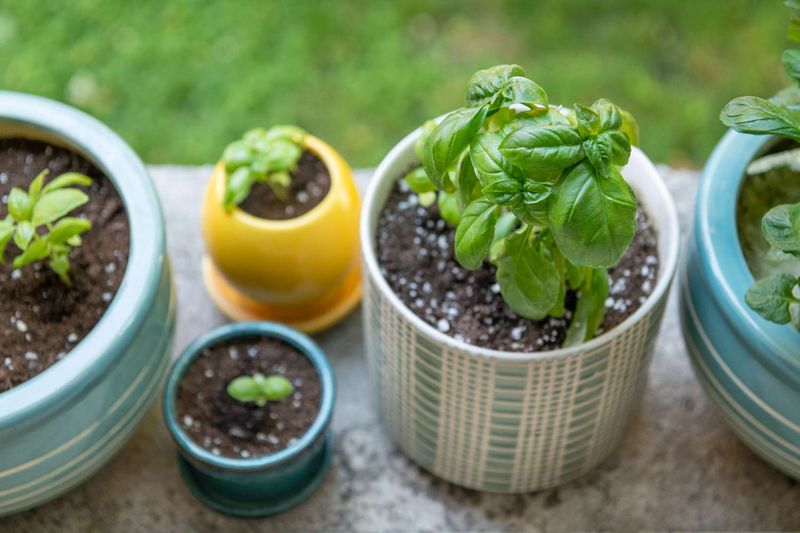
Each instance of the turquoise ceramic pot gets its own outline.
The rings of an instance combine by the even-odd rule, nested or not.
[[[788,326],[779,326],[766,321],[748,308],[743,295],[754,281],[740,248],[735,217],[739,192],[747,165],[773,139],[731,132],[725,135],[714,151],[704,170],[697,200],[694,223],[681,278],[681,322],[687,347],[699,379],[722,414],[744,442],[767,461],[791,476],[800,479],[800,334]]]
[[[330,465],[332,443],[329,429],[335,397],[335,380],[330,364],[321,350],[309,337],[287,326],[264,322],[247,322],[238,324],[230,324],[216,329],[195,341],[180,356],[171,370],[165,391],[163,405],[165,422],[180,451],[178,458],[182,476],[193,493],[200,501],[217,511],[235,516],[250,517],[268,516],[287,510],[308,498],[318,487]],[[270,455],[250,458],[231,458],[214,455],[197,444],[188,437],[176,419],[176,406],[177,390],[183,376],[193,361],[205,348],[224,341],[266,335],[285,341],[300,350],[314,365],[320,378],[322,397],[318,416],[306,433],[292,446]]]
[[[39,97],[0,91],[0,137],[23,136],[67,147],[89,159],[112,180],[125,204],[131,228],[131,244],[128,268],[116,297],[98,324],[64,359],[30,380],[0,395],[0,516],[36,505],[59,495],[83,481],[107,461],[127,440],[157,393],[167,369],[174,329],[175,307],[171,274],[166,256],[164,223],[157,196],[142,163],[130,148],[107,127],[85,114],[67,106]]]

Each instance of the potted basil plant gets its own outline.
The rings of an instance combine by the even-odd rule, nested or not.
[[[456,484],[487,491],[524,492],[558,484],[587,472],[616,448],[644,386],[651,351],[677,261],[679,231],[673,202],[653,165],[635,146],[638,134],[632,116],[607,100],[568,108],[551,104],[544,90],[515,65],[501,65],[477,72],[468,83],[466,105],[411,133],[384,158],[371,183],[361,221],[361,239],[365,270],[365,329],[369,362],[385,424],[398,445],[421,466]]]

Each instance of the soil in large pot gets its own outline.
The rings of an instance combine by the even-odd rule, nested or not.
[[[487,262],[477,271],[466,270],[457,263],[454,254],[455,229],[448,226],[441,218],[436,204],[426,208],[418,204],[417,195],[400,179],[389,197],[379,219],[377,242],[377,255],[382,273],[392,289],[411,311],[438,330],[459,340],[486,348],[515,352],[531,352],[558,349],[564,341],[575,302],[575,293],[567,294],[567,312],[563,318],[549,318],[535,321],[518,316],[506,306],[495,280],[495,268]],[[646,213],[640,208],[637,217],[637,229],[633,243],[616,267],[609,270],[609,296],[606,302],[606,315],[597,335],[614,328],[631,315],[644,303],[655,287],[659,266],[656,233]]]
[[[82,236],[83,244],[71,252],[71,286],[66,285],[42,262],[15,271],[10,260],[18,254],[18,249],[10,242],[5,254],[6,262],[0,266],[0,392],[7,390],[39,374],[67,355],[91,330],[104,314],[116,294],[127,266],[129,253],[130,229],[123,202],[110,180],[88,160],[68,149],[26,139],[1,139],[0,144],[0,220],[7,215],[7,197],[13,186],[26,190],[31,181],[45,168],[50,170],[46,182],[66,172],[73,171],[85,174],[93,179],[92,187],[83,188],[91,200],[73,212],[71,216],[84,216],[92,222],[93,228]]]
[[[252,188],[249,195],[239,206],[242,210],[256,217],[273,220],[284,220],[298,217],[308,212],[320,203],[329,192],[331,184],[329,172],[323,161],[315,154],[309,151],[305,151],[299,160],[296,170],[291,173],[291,184],[288,191],[288,196],[285,200],[278,197],[268,185],[261,183],[256,183]]]
[[[192,440],[215,455],[238,458],[251,458],[273,453],[289,446],[309,429],[318,415],[321,399],[321,386],[318,374],[312,362],[298,350],[284,341],[266,336],[241,338],[219,343],[203,350],[192,363],[183,377],[177,392],[177,421]],[[294,388],[292,395],[280,401],[267,403],[262,408],[253,403],[242,403],[232,398],[227,392],[227,385],[238,376],[256,374],[285,376]]]

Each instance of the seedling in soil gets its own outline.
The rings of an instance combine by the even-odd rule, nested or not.
[[[265,376],[261,373],[257,373],[252,376],[241,376],[231,381],[227,388],[228,395],[241,403],[255,403],[258,407],[263,407],[270,401],[279,401],[289,396],[294,392],[294,388],[289,380],[283,376],[279,375],[275,375]]]
[[[225,209],[230,210],[242,203],[248,196],[253,185],[260,182],[268,185],[279,199],[286,202],[291,181],[291,173],[295,171],[299,160],[304,150],[303,142],[306,134],[303,130],[294,126],[277,126],[269,129],[258,128],[248,131],[243,137],[227,146],[222,157],[226,174],[226,187],[224,199]]]
[[[727,104],[719,116],[724,124],[743,133],[780,136],[800,142],[800,49],[788,49],[783,52],[782,61],[785,71],[796,84],[781,91],[769,100],[753,96],[737,97]],[[800,278],[786,273],[779,273],[757,280],[745,295],[745,301],[750,307],[765,319],[778,324],[792,324],[795,329],[800,330]],[[762,232],[770,247],[767,256],[770,260],[792,261],[797,262],[800,257],[800,203],[777,206],[768,211],[762,219]],[[787,0],[785,4],[793,10],[788,35],[791,40],[800,42],[800,0]]]
[[[72,186],[89,186],[93,181],[87,176],[71,172],[60,175],[45,185],[44,181],[49,171],[45,169],[31,183],[27,191],[15,187],[10,191],[7,202],[8,214],[0,223],[0,261],[5,262],[5,252],[9,243],[13,241],[20,253],[13,259],[13,267],[18,269],[38,261],[48,259],[48,265],[60,278],[65,284],[70,285],[70,263],[69,256],[72,248],[81,245],[81,235],[93,227],[91,222],[84,218],[66,216],[73,210],[87,203],[89,199],[86,193]]]
[[[636,227],[637,199],[619,171],[628,162],[632,142],[637,143],[637,126],[631,115],[603,98],[588,107],[577,104],[571,109],[549,105],[547,94],[516,65],[501,65],[476,72],[467,87],[467,105],[447,115],[439,124],[427,123],[415,148],[423,165],[404,178],[425,206],[437,201],[442,218],[455,228],[455,257],[466,269],[477,270],[487,259],[497,267],[497,281],[506,304],[519,315],[532,319],[564,316],[567,291],[576,291],[578,299],[564,345],[576,345],[592,338],[603,320],[608,289],[607,269],[617,264],[633,240]]]

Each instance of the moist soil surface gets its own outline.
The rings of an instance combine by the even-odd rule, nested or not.
[[[321,396],[321,386],[317,372],[310,360],[294,347],[280,340],[264,336],[222,342],[203,350],[187,370],[177,391],[177,421],[192,440],[215,455],[238,458],[248,458],[266,455],[288,447],[307,431],[317,417]],[[252,375],[260,372],[266,376],[278,374],[287,378],[294,386],[294,393],[283,400],[259,407],[252,403],[241,403],[227,395],[227,386],[234,379],[243,375]]]
[[[412,312],[438,330],[459,340],[481,347],[511,352],[534,352],[561,348],[576,301],[574,291],[567,294],[567,311],[563,318],[548,318],[536,321],[518,316],[505,305],[495,280],[495,268],[487,262],[476,271],[466,270],[457,263],[453,252],[455,231],[441,219],[436,204],[426,208],[420,205],[415,195],[401,179],[394,188],[380,217],[378,226],[377,253],[382,272],[392,289]],[[609,296],[606,301],[606,315],[597,335],[618,325],[638,309],[654,289],[659,268],[656,234],[646,214],[640,209],[637,215],[637,230],[632,244],[617,266],[609,270]]]
[[[37,375],[67,355],[89,332],[104,314],[119,288],[128,262],[130,229],[123,203],[110,180],[89,161],[68,149],[26,139],[1,139],[0,144],[0,219],[6,218],[8,195],[13,186],[27,190],[31,181],[45,168],[50,170],[45,183],[65,172],[74,171],[89,175],[93,180],[91,187],[82,188],[90,198],[88,203],[76,209],[70,216],[84,216],[92,222],[93,228],[82,236],[83,244],[71,252],[71,286],[66,286],[44,261],[15,270],[10,262],[20,252],[11,242],[6,250],[4,264],[0,263],[0,383],[0,393]]]
[[[287,200],[279,199],[268,185],[261,183],[257,183],[253,186],[249,195],[238,207],[250,214],[261,218],[275,220],[284,220],[298,217],[308,212],[321,202],[330,190],[331,180],[328,170],[323,161],[315,154],[307,151],[302,154],[295,171],[291,175],[291,183]]]

